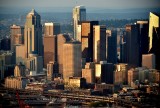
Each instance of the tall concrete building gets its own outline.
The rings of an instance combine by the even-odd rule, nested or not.
[[[131,25],[126,25],[126,33],[124,38],[127,38],[125,39],[126,41],[126,46],[124,50],[126,51],[126,57],[125,55],[126,59],[126,63],[130,64],[128,65],[136,66],[140,66],[141,62],[140,64],[140,43],[139,38],[140,40],[139,35],[139,25],[135,24]]]
[[[62,74],[63,72],[63,57],[64,59],[63,55],[64,51],[63,48],[63,44],[72,40],[71,39],[69,36],[70,35],[64,34],[60,34],[58,35],[57,36],[57,60],[59,67],[59,73]],[[69,55],[65,55],[65,57],[67,56]]]
[[[64,44],[63,45],[63,77],[66,82],[69,78],[70,77],[81,77],[82,73],[81,74],[82,69],[81,62],[81,43],[78,41],[71,41],[73,42],[68,42]]]
[[[106,30],[107,42],[107,62],[110,63],[116,64],[117,62],[117,31],[115,30]]]
[[[139,31],[140,41],[139,39],[140,43],[140,47],[141,57],[142,55],[143,54],[147,54],[149,49],[149,41],[148,32],[149,26],[148,21],[137,21],[137,25],[139,25]]]
[[[38,54],[40,56],[44,55],[43,54],[42,41],[42,31],[41,18],[39,14],[33,9],[32,10],[32,11],[28,13],[26,17],[26,21],[24,31],[24,37],[25,53],[25,57],[28,58],[30,53],[34,52]]]
[[[86,62],[92,62],[93,60],[93,27],[94,25],[98,25],[98,21],[82,21],[81,24],[81,36],[82,50],[82,58],[86,58]]]
[[[94,25],[93,34],[93,61],[99,63],[101,61],[105,61],[106,59],[106,26],[104,26],[96,25],[95,27]]]
[[[24,27],[16,25],[12,25],[10,28],[11,34],[11,51],[14,52],[15,52],[15,45],[23,44],[24,40]]]
[[[45,23],[44,26],[44,35],[47,36],[57,35],[60,34],[60,25],[61,24],[57,23],[53,22],[55,23],[51,22],[49,23]]]
[[[44,53],[44,67],[46,68],[47,67],[47,63],[49,63],[49,61],[57,61],[57,50],[56,46],[57,46],[56,40],[56,36],[54,35],[49,36],[47,35],[46,37],[46,34],[43,38]]]
[[[49,63],[49,61],[57,61],[57,40],[56,35],[60,34],[60,24],[58,23],[54,23],[50,22],[52,23],[45,23],[44,30],[43,44],[44,48],[44,65],[45,69],[47,67],[47,63]]]
[[[148,32],[149,26],[148,21],[137,21],[137,25],[139,25],[139,39],[140,37],[139,42],[139,47],[140,57],[139,55],[140,59],[139,57],[140,61],[140,66],[142,66],[141,62],[142,64],[142,55],[144,54],[148,54],[149,46],[149,41]]]
[[[156,59],[154,54],[143,54],[142,57],[142,66],[145,67],[149,68],[150,69],[155,69],[155,63]]]
[[[78,22],[82,21],[86,21],[86,8],[83,6],[77,6],[73,8],[73,21],[74,31],[73,29],[74,33],[74,39],[77,39],[77,30]]]
[[[160,70],[160,21],[159,17],[160,19],[160,14],[150,12],[149,21],[149,53],[151,53],[155,54],[156,58],[156,69]]]

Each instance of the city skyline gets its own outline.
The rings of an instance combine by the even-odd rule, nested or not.
[[[60,105],[70,107],[69,105],[87,107],[117,107],[121,106],[126,107],[156,107],[160,106],[158,102],[160,99],[160,20],[160,2],[157,0],[152,1],[150,0],[87,0],[63,0],[59,1],[55,0],[47,0],[43,1],[37,0],[1,0],[0,3],[0,84],[0,107],[17,106],[29,108],[34,105],[48,106],[53,105]],[[122,20],[117,20],[116,18],[120,18]],[[138,16],[137,20],[135,16]],[[128,17],[123,17],[128,15]]]

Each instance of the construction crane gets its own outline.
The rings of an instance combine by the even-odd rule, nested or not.
[[[22,108],[30,108],[30,106],[26,104],[25,104],[23,100],[20,100],[20,97],[18,91],[16,91],[16,96],[18,100],[19,107]]]

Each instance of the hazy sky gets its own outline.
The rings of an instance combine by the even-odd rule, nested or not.
[[[74,7],[76,5],[83,5],[87,7],[105,8],[112,9],[117,9],[136,8],[151,8],[160,7],[160,0],[0,0],[0,7],[30,7],[34,8],[39,7]]]

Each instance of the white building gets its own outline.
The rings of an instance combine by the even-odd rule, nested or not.
[[[86,8],[83,6],[77,6],[73,8],[73,18],[74,32],[74,39],[77,39],[77,32],[78,22],[81,21],[85,21],[86,19]]]

